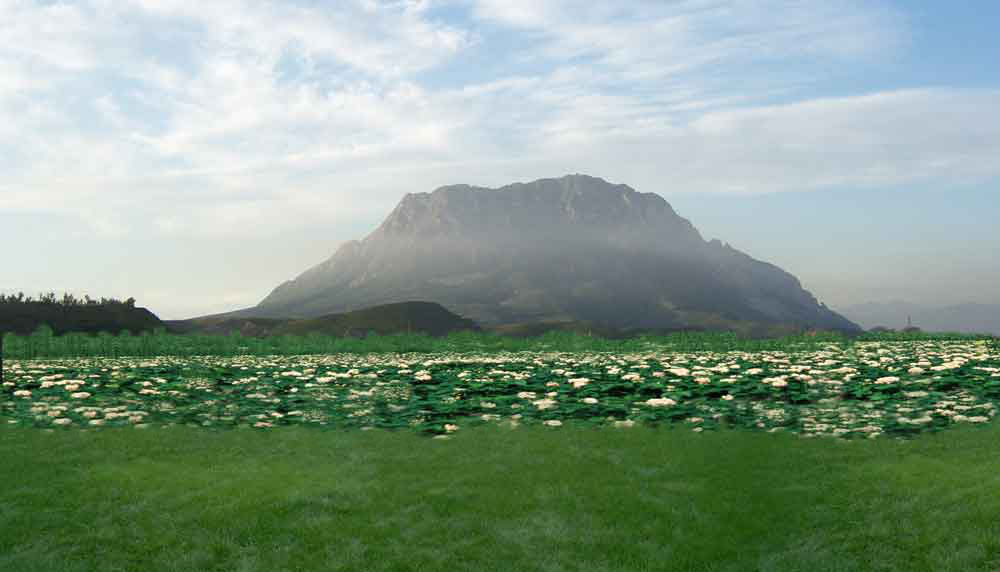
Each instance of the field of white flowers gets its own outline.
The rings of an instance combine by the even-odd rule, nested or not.
[[[173,425],[265,429],[300,423],[332,429],[412,429],[442,438],[465,427],[484,423],[598,426],[678,425],[696,432],[727,426],[756,431],[790,431],[805,437],[825,435],[847,438],[912,435],[961,423],[986,424],[995,418],[1000,397],[1000,352],[984,341],[936,341],[860,342],[846,349],[833,343],[817,351],[646,352],[633,354],[524,352],[484,355],[452,354],[359,354],[275,356],[43,359],[6,361],[0,400],[0,424],[58,430],[121,426],[143,427]]]

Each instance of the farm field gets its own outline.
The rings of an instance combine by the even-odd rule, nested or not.
[[[0,456],[17,461],[0,466],[0,570],[1000,570],[1000,433],[995,418],[1000,399],[1000,352],[992,339],[921,339],[813,340],[746,350],[733,347],[710,350],[634,344],[626,351],[458,351],[281,355],[198,355],[5,359],[0,405]]]

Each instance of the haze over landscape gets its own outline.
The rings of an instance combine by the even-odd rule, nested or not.
[[[278,286],[333,256],[343,243],[372,234],[404,197],[452,185],[492,188],[579,173],[661,197],[699,232],[793,275],[820,302],[863,327],[903,327],[909,312],[918,326],[1000,332],[1000,234],[995,229],[1000,210],[1000,83],[992,65],[1000,56],[991,26],[1000,13],[993,3],[870,2],[616,3],[613,8],[558,1],[261,2],[216,2],[0,2],[0,220],[4,249],[0,293],[66,292],[135,299],[163,319],[181,319],[254,307]]]

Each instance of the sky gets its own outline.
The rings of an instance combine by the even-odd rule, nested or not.
[[[0,293],[66,292],[135,300],[163,319],[181,319],[253,306],[278,285],[331,256],[340,244],[372,232],[405,194],[460,183],[491,187],[580,172],[660,195],[701,232],[789,272],[831,309],[873,301],[900,300],[938,306],[968,302],[1000,304],[1000,76],[999,3],[859,0],[638,1],[488,0],[186,1],[180,0],[0,1]]]

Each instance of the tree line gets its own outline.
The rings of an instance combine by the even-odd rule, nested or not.
[[[30,296],[26,297],[22,291],[15,295],[6,296],[0,293],[0,305],[24,305],[33,304],[56,305],[66,307],[97,306],[122,306],[129,308],[135,308],[135,299],[131,297],[124,301],[113,298],[102,297],[98,300],[92,299],[87,295],[80,299],[69,293],[64,293],[61,299],[57,298],[55,292],[50,292],[46,294],[40,294],[37,300]]]

